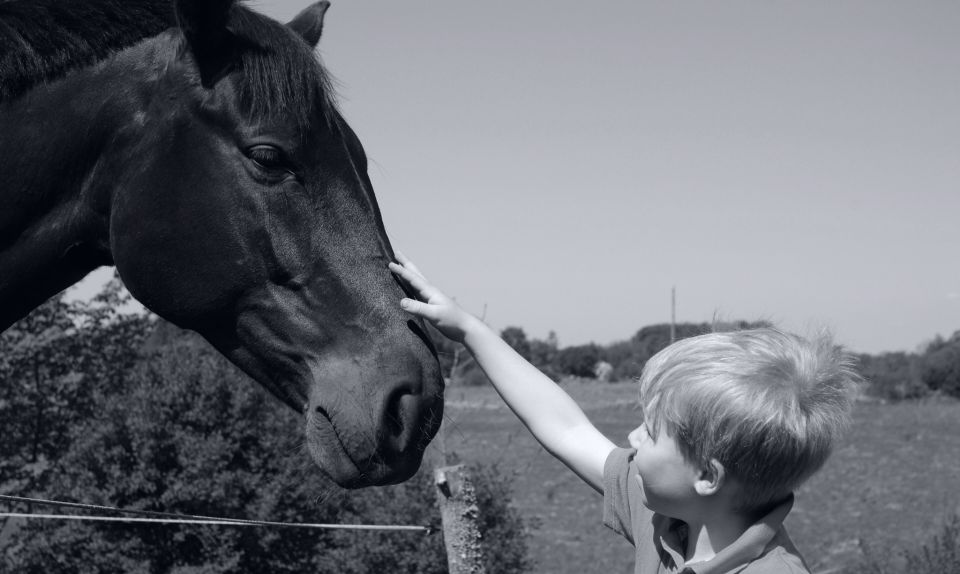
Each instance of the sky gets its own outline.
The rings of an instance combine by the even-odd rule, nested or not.
[[[472,1],[333,0],[317,52],[337,82],[340,109],[362,141],[370,159],[370,174],[392,244],[413,259],[435,284],[498,329],[515,324],[537,339],[554,330],[562,346],[625,340],[643,326],[670,321],[672,288],[676,289],[676,319],[683,322],[763,318],[800,333],[829,327],[841,343],[858,352],[913,350],[936,335],[960,331],[960,263],[960,3],[951,0],[810,2]],[[285,22],[308,4],[286,0],[254,0],[248,5]],[[102,271],[84,284],[86,289],[103,278]]]

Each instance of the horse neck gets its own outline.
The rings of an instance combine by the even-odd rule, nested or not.
[[[114,190],[99,174],[125,144],[124,130],[135,114],[122,112],[137,109],[149,89],[136,89],[150,81],[146,74],[158,66],[143,66],[146,55],[158,56],[158,44],[170,43],[158,37],[123,51],[95,65],[75,71],[58,80],[36,88],[12,101],[0,103],[0,157],[7,158],[6,166],[0,169],[0,332],[47,299],[65,289],[99,266],[112,264],[109,243],[109,219]],[[139,66],[130,63],[139,58]]]

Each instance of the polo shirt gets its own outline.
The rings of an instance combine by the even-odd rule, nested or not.
[[[635,451],[631,449],[617,448],[607,458],[604,469],[604,491],[603,518],[604,524],[627,539],[635,548],[635,574],[809,574],[809,570],[781,524],[794,503],[792,496],[750,527],[732,544],[723,549],[708,561],[684,565],[687,525],[683,521],[658,514],[647,508],[642,501],[641,487],[633,476],[637,473],[631,464]]]

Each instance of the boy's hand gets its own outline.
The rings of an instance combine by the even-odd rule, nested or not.
[[[397,252],[397,263],[390,263],[389,268],[417,294],[421,301],[404,298],[400,304],[406,311],[430,321],[446,336],[465,345],[503,399],[543,446],[595,489],[602,492],[603,472],[606,458],[616,446],[594,427],[578,405],[556,384],[526,360],[477,318],[463,311],[458,305],[427,281],[412,262]]]
[[[406,311],[427,320],[437,327],[446,337],[458,342],[462,342],[471,323],[479,320],[463,310],[451,299],[431,284],[427,280],[415,265],[401,253],[397,252],[396,257],[399,263],[389,262],[389,269],[394,273],[406,284],[414,290],[420,301],[404,297],[400,303],[402,308]]]

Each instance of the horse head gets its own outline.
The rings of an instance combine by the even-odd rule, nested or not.
[[[370,181],[363,147],[333,103],[327,77],[313,51],[321,33],[326,2],[317,3],[284,26],[226,0],[176,0],[175,13],[178,26],[117,57],[118,73],[145,78],[99,112],[125,118],[87,183],[91,194],[109,202],[109,250],[119,273],[132,294],[152,311],[176,324],[199,332],[218,350],[292,408],[304,412],[309,452],[336,482],[352,487],[395,482],[408,478],[419,466],[423,452],[441,422],[442,381],[436,356],[422,323],[408,318],[398,307],[401,289],[386,267],[393,256]]]

